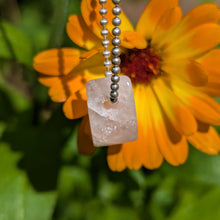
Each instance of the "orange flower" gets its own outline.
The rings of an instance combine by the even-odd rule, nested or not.
[[[183,164],[188,156],[188,141],[198,149],[208,154],[217,154],[220,149],[220,137],[211,125],[220,125],[220,106],[211,96],[220,97],[220,50],[214,49],[220,42],[220,27],[218,23],[220,19],[220,11],[215,4],[204,4],[194,9],[183,17],[177,0],[151,0],[144,10],[135,29],[131,24],[123,12],[121,16],[122,22],[122,31],[121,38],[122,44],[121,67],[123,74],[130,76],[133,82],[138,121],[139,137],[137,141],[116,146],[109,146],[107,160],[110,168],[114,171],[122,171],[127,167],[131,169],[138,169],[142,166],[151,169],[158,168],[164,160],[175,166]],[[81,6],[82,16],[71,15],[67,24],[67,32],[72,41],[84,49],[65,48],[48,50],[37,55],[34,60],[34,68],[40,72],[39,81],[50,88],[49,94],[54,102],[64,102],[63,109],[67,118],[74,119],[85,116],[80,126],[78,136],[78,148],[80,153],[89,155],[95,150],[92,144],[87,112],[85,86],[86,82],[91,79],[103,77],[105,70],[103,62],[100,30],[102,28],[99,23],[101,17],[99,13],[100,6],[97,0],[82,0]],[[111,12],[112,5],[108,2],[107,8]],[[108,13],[108,20],[112,19],[112,13]],[[112,24],[107,27],[112,30]]]

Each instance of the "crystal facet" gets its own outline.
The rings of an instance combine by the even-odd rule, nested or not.
[[[113,104],[109,101],[110,87],[111,80],[110,77],[102,78],[93,80],[88,82],[86,86],[87,92],[87,101],[89,117],[90,124],[93,141],[94,146],[106,146],[120,144],[126,142],[136,141],[138,134],[137,129],[137,125],[136,112],[133,93],[132,85],[130,79],[126,76],[121,76],[119,84],[119,97],[117,103]]]

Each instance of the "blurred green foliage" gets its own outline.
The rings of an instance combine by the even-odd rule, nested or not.
[[[160,169],[153,171],[142,169],[138,171],[127,171],[120,173],[114,173],[109,170],[106,161],[106,149],[100,149],[91,157],[85,157],[78,154],[76,144],[76,137],[79,120],[72,121],[65,119],[60,105],[51,102],[47,94],[47,89],[37,83],[37,74],[32,67],[33,55],[47,48],[63,46],[74,46],[65,33],[65,23],[70,13],[80,14],[80,0],[31,0],[0,0],[1,13],[0,30],[0,179],[0,220],[79,220],[83,219],[94,220],[110,220],[114,219],[131,220],[141,219],[156,220],[210,220],[220,220],[220,156],[208,156],[190,147],[189,160],[181,167],[173,167],[165,163]]]

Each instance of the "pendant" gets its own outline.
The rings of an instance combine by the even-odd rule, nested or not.
[[[135,141],[138,137],[136,111],[133,93],[132,84],[130,78],[126,76],[121,76],[119,83],[120,90],[120,94],[116,103],[112,103],[109,99],[109,95],[111,90],[109,85],[111,80],[110,77],[102,78],[89,81],[86,85],[87,95],[87,102],[89,118],[92,136],[94,146],[98,147],[103,146],[108,146],[112,145],[121,144],[127,142]]]

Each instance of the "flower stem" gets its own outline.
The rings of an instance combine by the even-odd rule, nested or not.
[[[67,17],[68,16],[68,12],[69,0],[56,0],[54,6],[54,12],[53,21],[52,25],[50,39],[49,37],[48,47],[60,47],[62,43],[63,38],[63,34]]]

